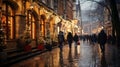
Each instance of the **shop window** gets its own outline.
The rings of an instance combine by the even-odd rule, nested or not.
[[[13,19],[14,16],[12,10],[9,6],[3,5],[2,12],[2,21],[1,19],[2,23],[2,25],[1,23],[3,30],[3,31],[5,35],[5,37],[7,40],[15,38],[14,37],[14,33],[12,32],[14,32],[13,28],[14,22],[13,24],[14,20],[13,22],[14,17]]]
[[[31,38],[34,39],[35,39],[35,21],[34,16],[33,16],[31,11],[28,11],[26,19],[27,19],[26,24],[26,28],[29,33]]]

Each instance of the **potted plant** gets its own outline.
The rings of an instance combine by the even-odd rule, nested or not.
[[[44,48],[44,42],[45,42],[43,37],[41,35],[38,40],[38,45],[37,46],[38,50],[43,50]]]
[[[24,38],[23,38],[25,42],[25,45],[24,50],[27,51],[31,51],[32,50],[31,47],[30,42],[31,44],[32,40],[30,36],[30,34],[27,30],[24,34]]]
[[[0,63],[5,63],[3,62],[7,60],[7,52],[4,51],[5,47],[6,49],[5,42],[5,38],[4,34],[3,29],[0,29]]]
[[[45,41],[46,45],[45,44],[46,50],[47,48],[50,52],[52,49],[52,43],[50,38],[48,36],[46,39],[46,43]]]
[[[21,35],[17,40],[17,46],[20,50],[31,51],[31,47],[30,44],[32,41],[31,36],[30,38],[30,33],[27,31],[25,31],[24,34]]]

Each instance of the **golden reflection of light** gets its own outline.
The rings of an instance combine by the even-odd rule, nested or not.
[[[41,24],[42,22],[41,29],[43,35],[44,29],[44,25],[43,27],[44,23],[43,25],[44,22],[42,20]]]
[[[53,63],[54,67],[58,67],[59,65],[60,54],[57,49],[56,51],[55,49],[54,55],[53,53],[53,58],[56,58],[54,59],[53,59]]]
[[[11,32],[10,38],[13,38],[13,31],[14,33],[13,28],[13,22],[8,21],[8,24],[10,24],[10,31],[11,29],[10,34]]]
[[[80,44],[77,48],[78,54],[80,54]]]
[[[98,46],[98,50],[99,54],[98,52],[100,59],[102,56],[101,50],[99,45],[99,43]]]
[[[35,23],[32,23],[32,28],[33,26],[32,31],[33,35],[32,38],[35,39]]]

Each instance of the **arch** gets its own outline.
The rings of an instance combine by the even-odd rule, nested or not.
[[[18,5],[15,1],[11,0],[3,0],[2,2],[7,4],[11,6],[10,7],[14,10],[17,10],[19,6]]]
[[[37,34],[36,34],[39,29],[39,16],[37,12],[33,9],[27,9],[27,16],[26,14],[27,17],[25,18],[28,18],[27,21],[30,29],[29,30],[31,36],[34,40],[36,38]],[[30,25],[29,26],[29,24],[30,24]]]
[[[37,13],[34,9],[28,9],[28,11],[30,11],[32,15],[33,15],[35,20],[38,21],[39,20],[38,16],[39,17]]]

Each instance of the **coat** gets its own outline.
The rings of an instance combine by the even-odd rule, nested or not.
[[[104,45],[105,44],[107,40],[107,36],[105,32],[102,30],[98,35],[98,42],[100,45]]]
[[[68,33],[67,38],[68,43],[72,43],[73,39],[73,37],[71,33]]]

